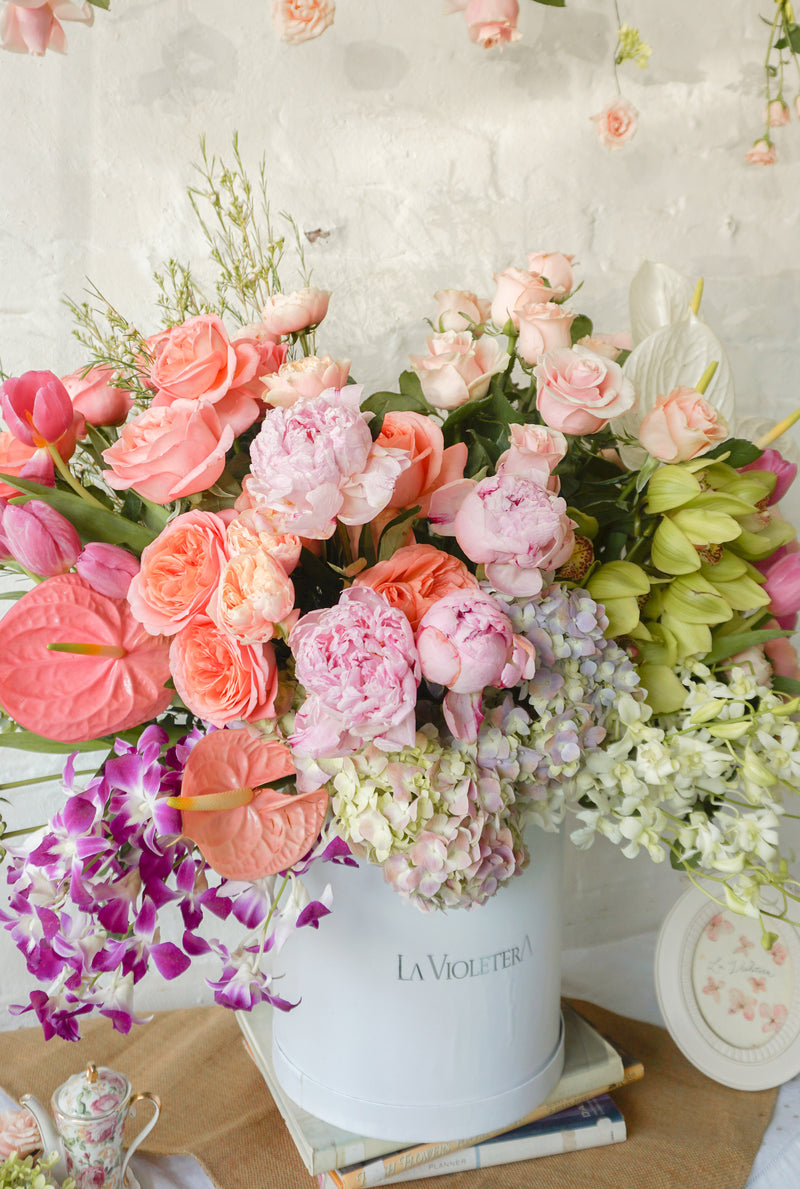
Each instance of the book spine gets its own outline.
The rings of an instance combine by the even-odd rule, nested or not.
[[[625,1121],[601,1118],[590,1121],[585,1127],[571,1128],[509,1141],[476,1146],[458,1151],[379,1182],[381,1186],[514,1162],[618,1143],[626,1139]]]
[[[432,1160],[444,1157],[451,1153],[476,1146],[483,1141],[504,1133],[508,1128],[501,1129],[475,1137],[443,1143],[423,1144],[349,1170],[342,1170],[331,1173],[334,1189],[369,1189],[420,1165],[429,1164]],[[588,1093],[584,1091],[554,1103],[546,1103],[515,1123],[515,1127],[532,1122],[581,1103],[592,1097],[611,1092],[635,1078],[628,1077],[627,1070],[625,1079],[594,1088]]]

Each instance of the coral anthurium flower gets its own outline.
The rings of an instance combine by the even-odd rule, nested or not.
[[[53,576],[26,593],[0,622],[0,702],[9,715],[22,726],[44,737],[66,742],[80,742],[125,730],[151,719],[166,710],[174,691],[164,687],[170,676],[168,640],[147,634],[133,617],[126,601],[100,594],[75,573]]]
[[[182,832],[196,843],[211,868],[229,879],[252,880],[285,870],[304,855],[315,841],[327,812],[328,794],[324,789],[289,796],[270,788],[259,787],[295,773],[289,748],[277,741],[259,739],[245,729],[215,731],[202,739],[193,747],[184,771],[181,796],[168,799],[171,806],[182,810]]]

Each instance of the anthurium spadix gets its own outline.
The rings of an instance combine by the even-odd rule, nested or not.
[[[731,369],[721,343],[699,315],[696,308],[699,299],[698,286],[665,266],[648,263],[640,269],[631,285],[630,301],[634,348],[622,367],[626,377],[632,381],[638,394],[638,405],[611,424],[615,434],[636,439],[641,421],[654,409],[658,396],[664,396],[680,386],[695,387],[713,363],[718,365],[704,392],[704,398],[730,424],[734,411],[734,388]],[[620,445],[620,456],[628,467],[639,467],[647,455],[641,447]]]

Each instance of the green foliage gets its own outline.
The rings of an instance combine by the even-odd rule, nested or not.
[[[157,536],[166,523],[166,510],[162,509],[164,520],[160,527],[154,528],[127,520],[124,516],[108,509],[95,507],[72,492],[46,486],[10,475],[0,474],[0,479],[24,494],[11,501],[15,503],[24,503],[33,498],[39,499],[53,507],[71,521],[84,542],[91,540],[123,545],[138,554]]]
[[[752,646],[762,644],[773,639],[790,637],[794,634],[790,631],[768,630],[754,630],[719,636],[715,641],[710,653],[703,659],[709,665],[723,661]],[[774,678],[772,683],[775,688],[780,688],[777,684],[778,679]],[[786,690],[783,692],[798,692],[800,691]]]
[[[734,438],[720,443],[703,456],[709,459],[725,456],[725,461],[728,466],[737,469],[755,461],[762,456],[763,451],[754,444],[745,439]]]
[[[592,334],[593,326],[592,320],[587,315],[578,315],[574,320],[570,329],[572,343],[575,344],[579,339]]]
[[[57,1189],[57,1183],[50,1176],[50,1172],[57,1160],[57,1154],[45,1158],[28,1155],[23,1159],[13,1152],[0,1166],[0,1189]],[[75,1189],[75,1180],[70,1177],[61,1182],[61,1189]]]
[[[375,414],[369,424],[374,441],[380,434],[385,416],[388,411],[410,411],[428,415],[432,412],[431,408],[422,396],[418,396],[410,392],[400,393],[382,391],[373,394],[361,403],[361,409],[365,412],[370,412]]]

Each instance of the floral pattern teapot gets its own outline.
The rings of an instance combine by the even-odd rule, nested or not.
[[[148,1092],[133,1094],[131,1085],[124,1075],[109,1068],[90,1064],[84,1072],[72,1076],[54,1091],[52,1102],[53,1119],[34,1097],[25,1094],[20,1101],[34,1116],[41,1132],[43,1146],[48,1153],[55,1151],[60,1158],[52,1171],[58,1180],[73,1176],[77,1189],[125,1189],[127,1168],[132,1155],[156,1124],[160,1113],[160,1099]],[[123,1130],[128,1113],[135,1114],[135,1104],[147,1099],[156,1112],[123,1155]]]

